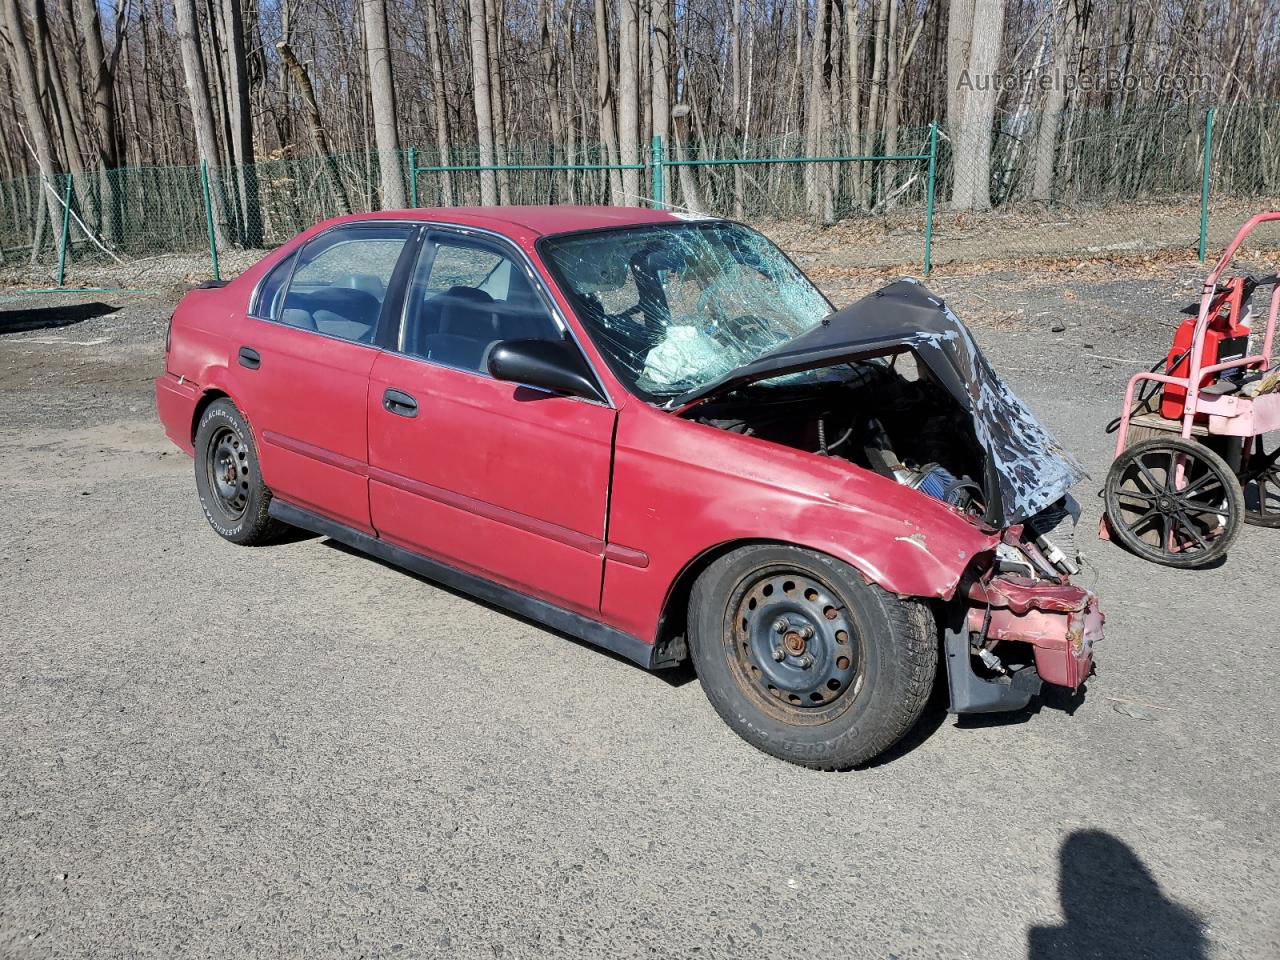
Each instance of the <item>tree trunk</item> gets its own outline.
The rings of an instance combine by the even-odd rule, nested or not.
[[[962,75],[968,66],[970,50],[974,29],[975,0],[950,0],[948,15],[946,54],[946,123],[951,136],[957,137],[964,117],[966,85],[962,80]]]
[[[861,106],[862,84],[860,49],[860,21],[857,1],[846,0],[844,5],[846,28],[847,115],[846,124],[850,152],[857,154],[863,153],[861,121]],[[862,185],[862,169],[866,164],[859,163],[854,165],[852,180],[854,184],[854,200],[860,206],[864,203]]]
[[[51,226],[59,225],[61,205],[57,192],[60,182],[56,173],[55,158],[50,128],[39,103],[39,88],[35,65],[25,31],[24,20],[18,0],[3,0],[3,9],[7,23],[11,64],[15,75],[19,94],[31,138],[41,182],[40,187]],[[39,256],[38,243],[33,243],[31,258],[34,264]]]
[[[552,26],[551,7],[551,0],[539,0],[539,50],[544,96],[548,105],[551,131],[551,163],[564,162],[557,160],[557,151],[561,144],[563,136],[563,124],[558,83],[558,60],[556,55],[554,31]],[[554,177],[551,186],[554,193]],[[566,172],[566,182],[570,175]]]
[[[510,163],[506,133],[504,94],[505,89],[502,80],[498,11],[497,6],[502,0],[485,0],[485,22],[488,58],[488,86],[491,102],[494,151],[497,164],[501,165]],[[496,173],[500,201],[504,206],[511,203],[509,171],[501,170]]]
[[[671,33],[670,0],[652,0],[651,9],[652,32],[650,80],[651,84],[651,103],[653,135],[661,140],[664,151],[670,150],[670,115],[669,64]],[[669,184],[665,191],[671,191]]]
[[[337,203],[340,215],[352,213],[349,197],[340,176],[324,126],[312,83],[304,65],[299,61],[287,41],[281,39],[276,46],[303,99],[311,139],[317,155],[322,158],[326,177],[329,182],[329,188]]]
[[[618,0],[620,9],[619,50],[618,116],[620,163],[632,165],[639,161],[638,139],[639,135],[638,92],[639,85],[638,68],[638,19],[637,0]],[[640,201],[640,170],[626,168],[622,173],[623,204],[636,206]]]
[[[216,243],[221,246],[226,244],[225,223],[226,208],[212,108],[206,71],[200,48],[195,0],[175,0],[175,9],[184,74],[199,156],[206,166],[210,183],[210,201],[213,207]]]
[[[742,6],[743,0],[730,0],[732,6],[730,50],[730,71],[732,87],[732,97],[730,113],[730,121],[735,142],[737,141],[742,129],[742,59],[741,48]],[[744,218],[743,207],[745,190],[744,169],[741,165],[735,165],[733,169],[734,178],[733,199],[733,210],[735,218],[740,220]]]
[[[431,67],[436,143],[440,166],[451,165],[446,104],[448,99],[445,85],[439,26],[439,0],[428,0],[427,16],[428,22],[428,38]],[[440,173],[441,197],[444,206],[454,206],[452,173],[446,169]]]
[[[826,141],[825,64],[827,57],[827,43],[826,28],[831,0],[818,0],[815,11],[815,19],[810,51],[810,67],[809,94],[807,107],[806,150],[809,156],[823,156]],[[827,164],[805,164],[808,175],[807,190],[810,214],[824,223],[830,223],[834,218],[834,211],[830,209],[829,194],[830,171]]]
[[[485,12],[485,0],[468,0],[469,18],[469,30],[473,83],[473,94],[480,167],[490,167],[494,166],[494,150],[492,104],[489,82],[489,58]],[[492,206],[498,203],[497,183],[493,170],[480,170],[481,205]]]
[[[115,88],[115,55],[109,59],[103,43],[97,0],[78,0],[80,28],[84,41],[83,61],[88,67],[100,171],[100,179],[103,216],[102,228],[111,242],[119,243],[122,231],[122,210],[115,180],[108,172],[122,165]],[[118,45],[113,52],[118,55]]]
[[[1066,98],[1064,83],[1076,34],[1077,10],[1072,0],[1061,0],[1059,7],[1059,21],[1054,32],[1053,78],[1044,105],[1037,137],[1032,193],[1033,199],[1040,201],[1052,200],[1054,162],[1061,117]]]
[[[991,137],[999,86],[995,81],[995,73],[999,63],[1003,34],[1004,0],[976,0],[973,19],[975,26],[969,53],[968,75],[973,87],[966,91],[963,119],[954,153],[954,182],[952,196],[952,207],[959,210],[985,210],[991,207],[990,187]]]
[[[706,209],[701,197],[695,168],[687,166],[677,166],[682,205],[689,213],[700,214]],[[673,138],[675,158],[679,162],[688,159],[687,141],[688,137],[688,116],[691,108],[686,104],[677,104],[672,111]]]
[[[378,153],[382,209],[398,209],[407,206],[403,168],[401,163],[395,92],[387,20],[386,0],[362,0],[375,141]]]
[[[242,241],[246,246],[256,248],[262,245],[262,220],[254,152],[243,22],[240,0],[223,0],[226,43],[226,74],[228,79],[232,154],[237,168],[236,173],[242,217]]]
[[[608,23],[605,0],[595,0],[594,11],[594,21],[596,44],[596,83],[600,130],[605,152],[606,163],[615,164],[619,163],[619,145],[617,128],[614,115],[614,103],[611,62],[607,34]],[[609,186],[610,202],[615,205],[621,205],[623,194],[623,182],[619,171],[611,168],[608,172],[607,181]]]

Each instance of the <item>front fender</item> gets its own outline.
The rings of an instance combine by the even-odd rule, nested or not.
[[[735,542],[764,540],[790,543],[834,556],[856,568],[869,581],[897,595],[949,599],[976,555],[993,549],[999,540],[936,500],[843,461],[808,454],[633,405],[619,416],[602,607],[605,617],[640,636],[653,637],[664,601],[683,571],[709,552]],[[630,557],[643,555],[644,566]]]

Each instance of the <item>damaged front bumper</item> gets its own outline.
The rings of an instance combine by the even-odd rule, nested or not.
[[[1099,609],[1096,594],[1079,586],[1041,581],[1014,575],[1006,575],[971,584],[968,593],[969,606],[962,621],[946,632],[945,647],[952,713],[998,712],[1023,709],[1040,690],[1043,682],[1076,690],[1093,672],[1093,646],[1103,639],[1104,616]]]

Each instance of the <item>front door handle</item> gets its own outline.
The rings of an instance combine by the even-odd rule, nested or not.
[[[388,388],[383,394],[383,406],[389,413],[408,418],[417,417],[418,403],[412,395],[399,390]]]
[[[240,346],[238,353],[238,358],[240,365],[250,369],[259,369],[261,362],[261,358],[259,353],[255,350],[246,346]]]

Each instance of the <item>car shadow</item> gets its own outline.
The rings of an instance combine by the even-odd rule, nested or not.
[[[31,308],[22,308],[14,310],[0,309],[0,334],[23,332],[69,326],[91,319],[117,312],[119,307],[100,302]]]
[[[490,602],[426,577],[333,539],[325,538],[322,542],[327,546],[344,553],[377,564],[457,597],[553,635],[562,639],[636,669],[643,669],[627,658],[606,649]],[[645,672],[672,687],[681,687],[697,677],[688,661],[676,667]]]
[[[1065,922],[1057,926],[1031,927],[1028,932],[1028,960],[1079,960],[1087,957],[1096,960],[1206,960],[1207,948],[1203,919],[1192,910],[1167,897],[1145,864],[1126,843],[1101,830],[1079,830],[1068,835],[1060,850],[1059,896]]]

